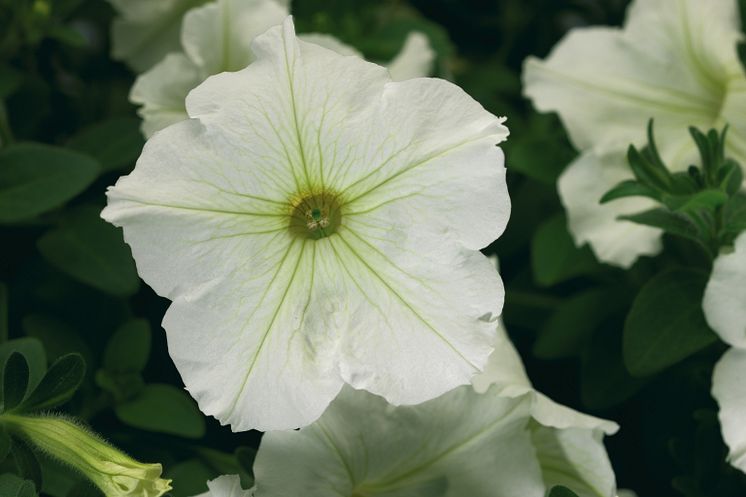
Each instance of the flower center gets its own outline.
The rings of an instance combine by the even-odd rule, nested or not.
[[[341,224],[341,208],[336,195],[326,192],[303,195],[292,203],[292,212],[290,217],[289,230],[297,236],[316,240],[333,235]]]

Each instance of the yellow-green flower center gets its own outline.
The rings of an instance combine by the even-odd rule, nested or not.
[[[292,211],[290,216],[289,229],[296,236],[317,240],[332,235],[339,228],[342,218],[340,203],[336,195],[328,192],[322,192],[302,195],[292,202]]]

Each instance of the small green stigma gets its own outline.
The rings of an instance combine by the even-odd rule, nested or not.
[[[316,240],[333,235],[341,224],[341,210],[336,195],[325,192],[320,193],[302,195],[297,201],[292,202],[292,212],[289,227],[290,231],[297,236]]]

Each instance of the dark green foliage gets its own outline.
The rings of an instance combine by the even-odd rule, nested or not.
[[[635,376],[647,376],[658,372],[682,360],[716,342],[718,338],[707,325],[701,307],[702,297],[707,279],[707,274],[697,271],[680,269],[659,274],[644,286],[636,297],[625,322],[623,348],[624,360],[628,370]]]

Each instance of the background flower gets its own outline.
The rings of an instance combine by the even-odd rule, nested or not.
[[[582,153],[559,178],[558,189],[568,215],[569,227],[578,245],[588,242],[599,260],[628,268],[640,255],[653,255],[661,250],[659,230],[615,220],[617,216],[641,211],[651,206],[646,200],[630,199],[599,205],[600,197],[618,182],[631,177],[624,156],[628,145],[644,145],[646,124],[653,117],[661,157],[675,170],[684,170],[696,156],[694,145],[685,133],[688,126],[709,129],[731,125],[726,152],[742,164],[746,162],[746,76],[736,54],[736,42],[742,38],[736,1],[732,0],[699,1],[695,0],[651,0],[633,2],[629,8],[624,29],[592,27],[574,29],[563,38],[545,61],[528,58],[524,70],[524,91],[538,110],[558,112],[574,145]]]
[[[708,323],[732,349],[726,352],[715,367],[712,391],[720,406],[719,417],[724,438],[730,449],[729,458],[732,464],[746,473],[746,430],[742,421],[746,416],[746,388],[743,381],[746,376],[746,284],[746,233],[742,233],[736,240],[733,252],[720,255],[716,260],[704,295],[703,306]]]
[[[486,372],[475,380],[475,388],[464,386],[417,406],[392,407],[379,397],[346,387],[319,420],[300,431],[272,432],[264,436],[254,467],[257,497],[303,494],[310,497],[331,495],[452,496],[542,496],[555,485],[565,485],[583,497],[616,495],[614,477],[602,443],[603,434],[616,432],[615,425],[555,404],[531,388],[519,358],[505,335],[501,332],[499,345]]]

